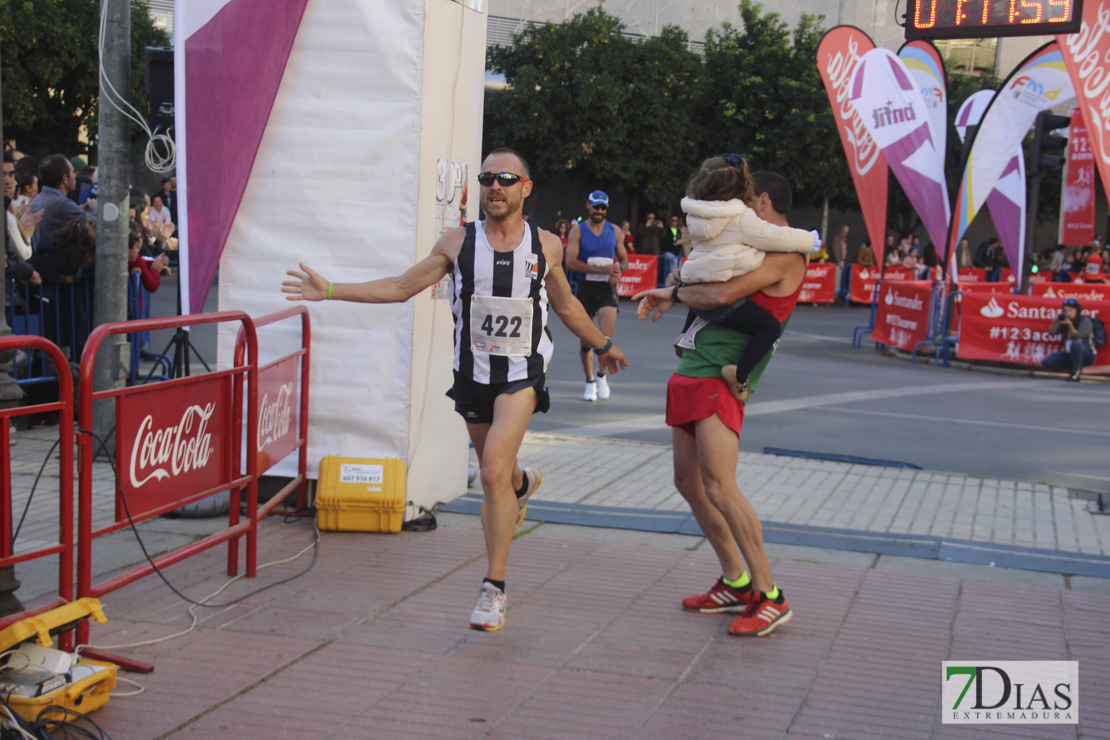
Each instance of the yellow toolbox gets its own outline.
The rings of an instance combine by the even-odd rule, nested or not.
[[[326,456],[320,462],[316,495],[317,521],[320,529],[332,531],[399,532],[403,521],[406,500],[405,495],[406,472],[404,463],[397,459],[359,459],[336,456]]]
[[[114,664],[77,657],[67,671],[57,671],[53,683],[27,683],[28,687],[38,685],[42,690],[40,695],[17,695],[19,679],[10,673],[0,680],[11,682],[5,696],[12,710],[28,721],[35,721],[43,710],[50,706],[57,706],[87,714],[105,705],[109,700],[111,690],[115,688],[118,667]],[[17,675],[21,666],[16,663],[24,645],[28,654],[34,646],[53,647],[51,635],[74,626],[84,618],[92,617],[97,623],[106,621],[100,604],[96,599],[83,598],[53,610],[17,622],[0,631],[0,651],[9,655],[4,669],[10,669]],[[62,713],[47,715],[52,719],[66,719]],[[40,692],[28,690],[20,693],[31,694]]]

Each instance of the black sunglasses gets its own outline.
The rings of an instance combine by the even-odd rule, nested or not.
[[[483,172],[477,175],[477,179],[480,185],[484,187],[488,187],[492,186],[495,180],[503,187],[507,188],[513,186],[519,181],[529,182],[528,178],[511,173],[505,172],[499,173]]]
[[[608,206],[603,204],[600,204],[596,205],[590,205],[593,210],[607,211],[608,210]]]

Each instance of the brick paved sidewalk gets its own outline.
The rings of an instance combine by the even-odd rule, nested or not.
[[[510,564],[508,621],[499,633],[479,633],[465,627],[485,565],[481,533],[469,517],[455,516],[436,532],[380,535],[324,533],[312,572],[223,609],[203,610],[201,623],[191,634],[168,642],[119,652],[156,664],[154,674],[134,677],[147,688],[139,697],[116,697],[93,717],[117,740],[171,737],[320,738],[844,738],[1110,737],[1110,637],[1105,628],[1110,595],[780,559],[771,564],[796,616],[768,638],[742,639],[726,635],[729,616],[683,613],[678,600],[711,584],[718,573],[715,558],[692,537],[652,535],[651,545],[618,543],[618,532],[593,529],[596,539],[568,539],[553,525],[543,525],[515,540]],[[941,662],[945,660],[1080,660],[1080,724],[1053,727],[978,729],[940,723]],[[110,622],[92,627],[93,642],[104,645],[172,634],[188,624],[185,605],[152,577],[103,599]],[[167,569],[168,578],[196,599],[219,587],[222,549]],[[289,525],[272,518],[261,525],[260,563],[288,556],[312,539],[307,521]],[[254,582],[239,581],[217,598],[227,600],[304,569],[310,556],[263,571]]]

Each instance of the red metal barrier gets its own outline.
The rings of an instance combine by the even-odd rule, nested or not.
[[[309,314],[306,306],[301,305],[254,319],[254,326],[258,328],[298,316],[301,320],[301,348],[258,368],[258,383],[259,411],[255,425],[257,445],[253,449],[259,476],[296,449],[298,453],[298,475],[257,510],[259,518],[274,513],[294,514],[307,510],[307,438],[311,331]],[[239,419],[233,428],[242,433],[242,376],[236,376],[232,406]],[[247,344],[245,330],[239,331],[234,352],[234,367],[244,365]],[[294,511],[279,511],[275,509],[295,489],[298,493]],[[242,437],[237,435],[234,446],[233,470],[241,470]],[[230,573],[238,563],[237,542],[231,541],[228,555]],[[237,519],[239,508],[237,504],[241,491],[237,489],[232,498],[231,514],[233,522]],[[249,573],[255,570],[254,553],[248,551],[246,567]],[[293,428],[290,417],[295,408],[297,412],[297,426]],[[294,397],[297,387],[296,378],[298,367],[300,371],[299,393]]]
[[[248,576],[255,576],[253,565],[257,543],[257,457],[248,456],[245,476],[232,466],[236,454],[232,397],[233,378],[247,377],[247,449],[257,449],[258,388],[257,343],[254,323],[245,312],[237,311],[102,324],[90,335],[82,356],[79,378],[79,471],[77,565],[77,597],[98,597],[227,540],[230,551],[241,536],[247,536]],[[231,369],[153,384],[101,391],[93,391],[93,374],[98,348],[109,335],[225,322],[240,321],[246,337],[247,363]],[[232,505],[228,528],[96,584],[92,583],[92,540],[99,537],[227,490],[235,491],[248,487],[248,519],[238,522],[238,508]],[[116,405],[116,458],[120,473],[117,480],[115,522],[94,530],[92,522],[92,467],[95,441],[86,430],[92,430],[93,402],[112,398]],[[78,626],[78,641],[88,642],[88,622]],[[171,425],[161,422],[166,418],[177,418]]]
[[[45,339],[35,336],[18,335],[0,338],[0,352],[14,352],[18,350],[37,350],[43,352],[54,365],[58,380],[59,400],[55,402],[0,410],[0,458],[4,463],[0,477],[0,566],[10,566],[34,559],[57,555],[59,560],[58,581],[58,598],[50,603],[0,619],[0,630],[20,620],[54,609],[72,600],[74,591],[73,578],[74,548],[73,521],[73,388],[71,371],[64,355],[56,345]],[[54,411],[59,413],[59,540],[58,545],[14,555],[12,533],[10,441],[9,418]],[[72,650],[72,633],[66,632],[58,639],[63,650]]]

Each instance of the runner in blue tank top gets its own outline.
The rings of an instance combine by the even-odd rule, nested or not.
[[[591,193],[588,199],[589,218],[573,226],[569,234],[565,262],[574,282],[575,295],[582,304],[592,321],[596,318],[603,335],[611,337],[614,333],[618,308],[617,289],[622,271],[628,268],[628,259],[623,243],[623,234],[620,228],[606,219],[610,199],[605,192],[598,190]],[[592,354],[587,344],[581,344],[580,353],[586,384],[583,400],[590,402],[610,397],[610,389],[603,369],[599,367],[595,378]]]

